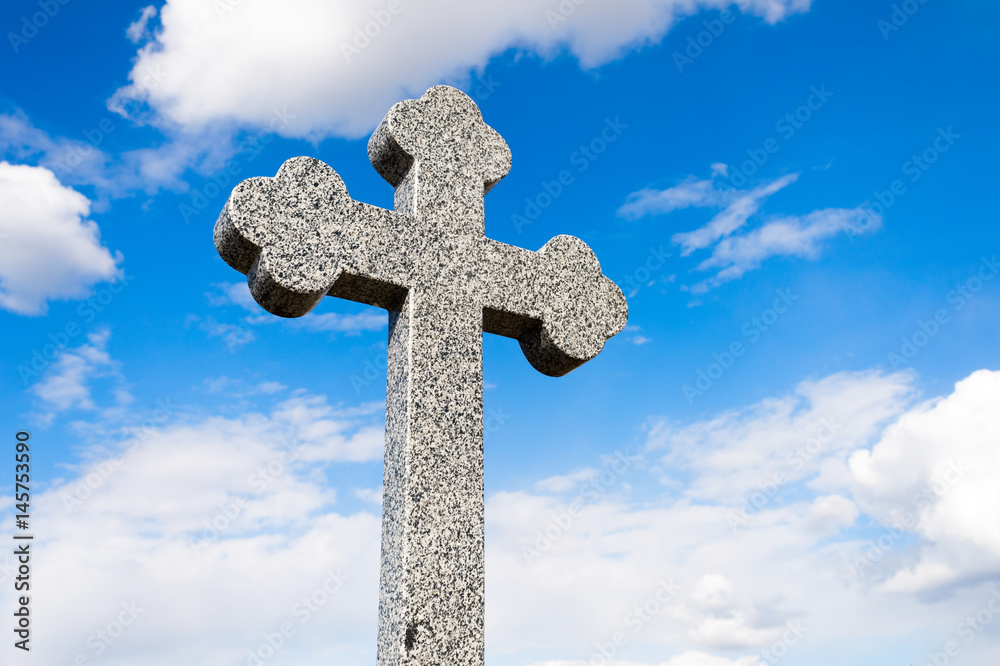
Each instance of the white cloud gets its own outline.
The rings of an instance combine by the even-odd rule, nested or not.
[[[587,661],[595,643],[622,631],[629,640],[621,665],[662,664],[666,653],[682,651],[671,664],[767,664],[760,652],[783,640],[792,625],[807,637],[787,650],[788,664],[809,664],[837,652],[856,664],[865,650],[845,647],[853,638],[874,637],[914,663],[925,653],[910,647],[915,631],[941,644],[953,637],[953,626],[989,599],[988,586],[973,581],[1000,577],[995,553],[966,588],[953,588],[954,598],[947,602],[916,598],[905,591],[855,577],[851,560],[871,546],[855,523],[868,502],[851,493],[856,484],[851,455],[875,442],[893,440],[892,433],[928,408],[916,402],[913,374],[844,373],[800,384],[792,393],[680,427],[655,420],[650,427],[650,453],[666,453],[649,471],[664,478],[668,493],[657,502],[647,494],[631,498],[622,487],[573,513],[570,499],[515,492],[493,494],[489,502],[491,574],[505,583],[493,588],[492,604],[505,607],[491,615],[497,643],[554,653],[562,646],[579,646],[560,664]],[[969,489],[969,497],[992,498],[990,487],[1000,485],[995,449],[984,453],[987,440],[995,442],[1000,413],[985,406],[996,402],[997,373],[991,373],[990,386],[976,385],[979,397],[931,429],[914,421],[913,432],[928,433],[939,453],[976,431],[965,457],[978,462],[984,477]],[[901,489],[883,498],[887,508],[910,504],[909,488],[922,489],[917,470],[934,468],[913,447],[892,455],[878,443],[879,469],[868,481],[872,488],[895,488],[883,477],[899,476]],[[650,595],[659,577],[673,576],[684,589],[655,619],[633,634],[627,623],[630,611]],[[774,482],[776,471],[787,477],[741,530],[731,531],[728,518],[747,496]],[[963,500],[962,519],[991,533],[998,521],[991,508],[973,510]],[[905,562],[923,549],[911,542],[898,542],[890,571],[907,570]],[[985,663],[999,654],[995,643],[969,646],[968,659]],[[545,551],[526,562],[524,547]],[[974,390],[960,385],[948,402]],[[935,563],[928,575],[943,568]]]
[[[354,493],[357,498],[364,502],[382,506],[384,487],[374,488],[375,489],[361,488],[355,489]]]
[[[806,527],[811,531],[823,533],[836,532],[840,529],[853,525],[859,514],[859,510],[853,501],[840,495],[818,496],[809,508],[806,519]]]
[[[722,657],[714,656],[704,653],[694,651],[690,651],[679,655],[667,661],[663,666],[758,666],[763,663],[758,657],[754,656],[743,657],[732,660]]]
[[[199,327],[211,337],[222,337],[231,351],[256,339],[255,327],[283,322],[292,327],[315,332],[333,332],[351,335],[363,332],[383,330],[389,323],[385,311],[373,308],[354,314],[312,312],[303,317],[287,320],[277,318],[267,313],[257,304],[250,292],[247,283],[243,281],[235,283],[221,283],[213,285],[222,293],[211,293],[205,294],[210,304],[218,307],[235,305],[250,313],[238,323],[219,322],[212,315],[202,319],[192,314],[190,321],[199,321]]]
[[[722,208],[707,224],[691,231],[675,233],[671,241],[681,246],[681,256],[688,256],[700,250],[711,249],[711,256],[697,264],[697,271],[716,271],[714,276],[684,288],[694,294],[703,294],[726,282],[740,278],[749,271],[759,268],[766,260],[778,256],[817,259],[821,253],[823,241],[843,232],[858,235],[876,231],[881,225],[882,218],[861,207],[850,209],[821,209],[805,215],[771,216],[756,228],[739,235],[734,235],[759,214],[765,199],[797,181],[799,174],[790,174],[765,183],[749,190],[734,190],[728,184],[717,186],[716,179],[728,171],[725,164],[712,164],[712,178],[699,181],[692,175],[678,185],[662,190],[643,189],[630,195],[618,212],[621,216],[633,219],[648,215],[669,213],[688,206]]]
[[[0,156],[21,162],[28,162],[50,169],[64,183],[74,185],[93,185],[102,197],[122,197],[140,190],[151,195],[161,188],[183,191],[190,186],[179,177],[190,168],[205,176],[216,175],[237,152],[244,150],[251,155],[248,142],[237,143],[234,129],[207,128],[196,132],[187,132],[179,128],[164,128],[167,139],[155,147],[133,149],[112,156],[102,150],[107,136],[123,128],[123,121],[112,114],[98,121],[96,126],[84,130],[85,141],[52,135],[35,127],[23,111],[18,110],[13,113],[0,115]],[[135,111],[134,106],[119,109],[125,116]],[[143,117],[131,117],[141,125]],[[151,78],[148,85],[155,85],[158,79]]]
[[[367,0],[351,3],[332,3],[321,0],[294,0],[280,4],[261,2],[202,2],[198,0],[168,0],[159,13],[160,25],[153,40],[141,47],[129,76],[131,83],[116,94],[116,106],[131,98],[147,101],[164,125],[197,129],[225,122],[247,127],[267,127],[277,107],[287,107],[296,118],[280,132],[286,136],[317,138],[332,135],[358,137],[371,130],[400,96],[416,96],[435,83],[462,80],[472,70],[484,67],[491,57],[512,47],[549,57],[568,49],[586,69],[599,66],[640,45],[658,41],[678,18],[734,4],[726,0],[631,0],[627,2],[539,3],[533,0],[493,0],[472,4],[455,0],[439,0],[415,4]],[[746,0],[740,6],[771,23],[809,9],[811,0]],[[155,87],[149,84],[150,71],[158,73]],[[321,64],[323,76],[316,77],[317,64]]]
[[[887,374],[872,372],[838,373],[821,379],[801,382],[790,394],[771,398],[742,409],[733,409],[706,420],[683,426],[662,418],[649,423],[648,445],[653,452],[665,451],[661,468],[665,481],[693,470],[695,478],[686,485],[685,495],[696,501],[736,504],[781,472],[787,485],[815,477],[818,490],[832,494],[850,489],[851,478],[846,468],[847,457],[855,450],[867,446],[890,420],[903,412],[914,401],[913,376],[908,373]],[[822,462],[829,458],[839,461],[841,475],[818,476]]]
[[[549,477],[535,482],[534,486],[537,491],[548,493],[563,493],[573,489],[584,482],[590,480],[599,475],[600,470],[593,468],[586,468],[568,474]]]
[[[96,143],[61,137],[55,138],[35,127],[23,111],[18,110],[9,114],[0,114],[0,154],[18,162],[36,161],[38,165],[53,171],[62,182],[70,184],[88,184],[107,188],[111,186],[106,173],[110,157],[98,147],[102,141],[96,141],[98,134],[93,134]]]
[[[352,333],[358,333],[364,331],[375,331],[384,329],[387,325],[387,315],[383,312],[371,311],[352,314],[326,313],[311,313],[300,319],[297,324],[307,330]]]
[[[863,207],[852,209],[828,209],[815,211],[805,216],[787,216],[770,219],[759,228],[742,235],[723,239],[712,249],[712,256],[700,263],[697,270],[717,270],[716,276],[692,286],[692,293],[703,293],[725,282],[738,279],[747,272],[758,268],[768,259],[778,256],[814,259],[820,255],[823,241],[844,232],[856,234],[868,233],[878,228],[879,224],[872,222],[872,214]]]
[[[114,256],[101,244],[98,224],[86,219],[90,211],[90,202],[81,194],[60,184],[53,173],[46,168],[12,164],[0,160],[0,307],[19,314],[36,315],[46,313],[48,301],[87,297],[96,283],[113,280],[119,276],[118,263],[123,259],[119,253]]]
[[[274,412],[273,418],[287,427],[294,438],[304,442],[299,448],[298,457],[305,461],[368,462],[381,458],[383,449],[384,429],[381,422],[359,428],[350,436],[345,435],[345,426],[349,421],[339,412],[327,404],[325,397],[299,394],[279,404]]]
[[[874,641],[913,663],[927,652],[911,638],[917,633],[936,646],[953,637],[953,626],[990,599],[983,581],[1000,576],[995,549],[997,456],[999,372],[982,371],[962,382],[946,398],[918,404],[912,374],[846,373],[802,383],[788,394],[687,425],[651,422],[647,455],[662,456],[652,468],[635,463],[581,507],[571,508],[573,495],[550,494],[598,480],[590,469],[574,470],[519,490],[496,491],[487,497],[488,619],[493,664],[578,665],[621,631],[627,643],[608,663],[620,666],[761,666],[766,651],[797,628],[806,638],[786,646],[788,666],[843,656],[846,663],[881,663],[857,659]],[[194,663],[222,666],[240,662],[286,619],[297,631],[279,653],[294,663],[369,663],[374,657],[379,543],[378,490],[351,480],[343,490],[324,481],[337,462],[364,461],[378,465],[381,418],[371,408],[339,409],[308,393],[297,391],[266,410],[208,418],[180,408],[121,455],[95,456],[35,496],[34,516],[47,530],[33,561],[35,578],[46,583],[35,593],[37,635],[60,635],[61,641],[39,641],[37,658],[47,663],[71,663],[78,652],[93,656],[85,639],[114,618],[122,601],[136,600],[144,614],[100,659],[111,666]],[[883,579],[911,569],[923,577],[968,565],[967,553],[984,552],[974,577],[954,578],[953,599],[930,600],[912,595],[920,586],[870,584],[847,576],[853,556],[869,547],[851,526],[859,509],[884,522],[944,472],[951,457],[960,457],[971,471],[926,507],[917,531],[924,541],[894,546],[910,558],[896,558]],[[742,496],[784,469],[791,470],[787,488],[735,534],[726,520]],[[294,604],[321,584],[329,568],[340,569],[348,581],[304,624],[291,612]],[[979,640],[962,648],[969,663],[994,663],[1000,652],[995,642]],[[642,622],[636,614],[662,590],[663,581],[674,581],[680,589]],[[660,494],[635,491],[648,469],[656,477],[680,476]],[[373,508],[350,514],[338,509],[338,498],[348,491]],[[539,556],[527,561],[523,551],[548,535]],[[275,471],[262,487],[252,476],[269,466]],[[9,604],[12,590],[0,586],[0,604]],[[66,506],[83,488],[90,496]],[[818,435],[826,420],[834,437]],[[821,445],[807,458],[813,438]],[[292,459],[282,455],[296,441]]]
[[[76,348],[61,351],[43,378],[32,387],[31,391],[44,403],[48,410],[47,415],[43,420],[50,421],[55,413],[73,408],[82,409],[94,409],[95,405],[92,399],[90,383],[93,379],[116,373],[117,364],[113,361],[107,351],[107,344],[110,337],[110,331],[106,329],[88,336],[88,342]]]
[[[199,417],[179,408],[123,449],[81,465],[72,476],[32,495],[32,519],[45,526],[46,539],[33,547],[33,623],[38,635],[60,636],[59,641],[34,640],[32,658],[47,664],[72,664],[79,654],[111,666],[169,663],[239,664],[285,621],[297,632],[280,651],[282,658],[297,663],[329,663],[330,649],[343,650],[337,663],[363,663],[358,654],[374,648],[380,533],[378,512],[337,513],[337,491],[324,483],[323,467],[338,460],[377,459],[382,451],[367,440],[365,421],[342,417],[314,396],[304,395],[279,403],[270,413],[247,413],[233,418]],[[122,603],[138,605],[139,617],[98,654],[95,633],[116,619]],[[323,586],[330,570],[346,577],[341,589],[312,598],[323,600],[306,615],[301,600]],[[0,605],[12,607],[12,585],[2,586]]]
[[[671,658],[667,662],[658,663],[629,661],[612,659],[601,662],[603,666],[761,666],[762,662],[755,656],[737,658],[733,660],[723,657],[719,657],[696,651],[689,651]],[[535,662],[529,666],[581,666],[581,661],[563,661],[554,660]]]
[[[271,381],[259,383],[255,388],[256,390],[263,393],[270,394],[276,393],[287,389],[287,387],[279,382]]]
[[[730,191],[725,197],[706,203],[713,206],[717,201],[725,202],[726,207],[705,226],[691,232],[674,234],[673,242],[682,246],[682,256],[686,256],[697,250],[709,247],[720,239],[727,237],[746,224],[747,220],[758,212],[764,200],[797,180],[799,174],[790,174],[765,184],[746,192]]]
[[[715,188],[713,179],[698,180],[691,176],[679,184],[664,190],[644,189],[630,194],[625,204],[619,209],[618,214],[627,219],[638,219],[647,215],[664,214],[688,207],[701,207],[717,205],[726,200],[726,192]]]
[[[1000,576],[1000,492],[1000,417],[1000,371],[978,371],[957,384],[952,395],[920,405],[900,418],[871,450],[860,450],[849,459],[856,494],[863,509],[886,525],[902,525],[926,542],[918,560],[886,575],[885,589],[902,592],[924,591],[967,582],[983,576]]]
[[[241,281],[236,283],[220,283],[213,285],[221,291],[221,295],[217,295],[209,293],[206,295],[211,305],[220,306],[232,304],[237,305],[254,314],[261,314],[262,310],[253,297],[246,282]]]
[[[157,13],[157,8],[151,5],[143,8],[139,18],[126,28],[126,35],[132,43],[138,43],[150,37],[147,28],[149,22]]]

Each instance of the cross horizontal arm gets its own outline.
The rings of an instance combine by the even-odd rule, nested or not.
[[[626,324],[628,313],[627,303],[620,289],[601,273],[599,262],[590,248],[579,238],[563,235],[552,239],[538,251],[534,252],[483,238],[483,266],[489,267],[482,277],[483,329],[487,332],[517,339],[528,361],[539,371],[550,376],[564,375],[597,355],[607,340],[620,332]]]
[[[274,178],[257,177],[244,180],[233,190],[216,224],[214,233],[216,248],[227,263],[247,276],[251,294],[264,309],[283,317],[300,317],[311,311],[326,294],[389,309],[396,307],[401,301],[413,269],[402,244],[414,226],[412,217],[352,200],[340,176],[328,165],[312,158],[300,157],[287,160]]]

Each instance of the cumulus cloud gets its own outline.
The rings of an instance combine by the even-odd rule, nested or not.
[[[660,501],[631,496],[622,482],[591,504],[574,506],[570,498],[524,492],[498,493],[489,498],[491,573],[510,581],[492,597],[506,608],[533,608],[535,613],[495,612],[500,642],[534,646],[550,652],[560,645],[581,645],[563,663],[581,663],[597,652],[592,646],[622,631],[628,645],[609,662],[632,666],[664,663],[665,655],[675,654],[667,664],[770,664],[766,651],[797,630],[808,638],[781,648],[791,663],[815,663],[849,637],[869,634],[874,625],[886,644],[898,640],[900,654],[909,655],[914,630],[947,641],[954,624],[941,625],[941,617],[960,619],[989,600],[989,587],[977,582],[1000,576],[995,553],[980,558],[966,589],[954,588],[955,599],[945,605],[909,595],[916,589],[859,578],[853,560],[869,548],[871,529],[858,525],[863,511],[882,503],[863,518],[888,521],[894,509],[913,507],[911,501],[957,455],[982,474],[964,497],[954,489],[946,496],[956,501],[955,516],[940,516],[940,522],[963,535],[941,541],[964,549],[978,524],[987,543],[998,521],[990,507],[988,483],[1000,483],[995,451],[985,451],[986,441],[996,441],[997,412],[984,406],[996,402],[996,373],[976,373],[940,402],[920,403],[913,374],[845,373],[801,383],[790,393],[682,426],[658,419],[650,422],[647,466],[627,473],[623,480],[634,481],[646,468],[662,481],[666,493]],[[658,578],[671,576],[683,588],[652,621],[633,626],[634,610],[653,594]],[[886,557],[886,579],[909,568],[930,543],[930,530],[923,545],[913,543],[914,532],[896,542],[897,558]],[[964,403],[931,427],[923,419],[930,405]],[[747,521],[733,531],[731,518],[748,505]],[[985,660],[996,653],[991,645],[969,647]],[[841,660],[857,663],[865,651],[843,650]],[[756,506],[744,503],[757,492],[765,500]],[[896,449],[901,427],[906,434],[904,446]],[[981,501],[974,511],[966,502],[975,496]],[[924,656],[914,648],[910,662]],[[540,626],[541,618],[561,618]],[[962,440],[961,451],[948,450]],[[927,575],[941,568],[935,561]]]
[[[758,666],[762,663],[759,657],[755,656],[751,656],[743,657],[731,660],[724,657],[715,656],[699,652],[691,651],[675,657],[667,661],[663,666]]]
[[[819,491],[834,493],[848,489],[852,480],[845,466],[848,456],[871,442],[891,420],[903,412],[914,400],[913,375],[905,372],[890,374],[868,371],[852,373],[839,373],[816,380],[803,381],[787,394],[739,409],[732,409],[708,419],[688,424],[678,424],[668,419],[656,419],[648,425],[648,445],[651,451],[662,454],[661,467],[664,482],[675,483],[690,470],[695,473],[694,480],[686,484],[685,495],[695,500],[729,504],[741,502],[747,494],[760,489],[780,473],[786,486],[809,479]],[[835,460],[841,471],[838,475],[831,470],[822,476],[827,459]]]
[[[280,131],[285,136],[314,138],[332,135],[358,137],[371,130],[392,104],[402,96],[414,96],[440,81],[460,82],[471,70],[484,67],[491,57],[512,47],[550,57],[567,50],[587,69],[618,57],[631,48],[658,41],[678,19],[706,9],[730,6],[729,0],[631,0],[627,2],[541,3],[530,0],[494,0],[473,4],[452,0],[438,0],[416,4],[368,0],[350,3],[298,0],[279,4],[260,2],[201,2],[197,0],[168,0],[161,9],[156,33],[139,50],[126,87],[117,92],[113,105],[120,107],[133,99],[146,102],[162,124],[195,129],[219,123],[265,128],[273,119],[275,108],[287,108],[296,118]],[[772,24],[810,7],[810,0],[745,0],[740,7]],[[141,18],[129,34],[148,31],[147,23]],[[323,75],[315,76],[320,63]]]
[[[817,210],[805,215],[769,216],[756,228],[734,236],[759,215],[765,200],[798,180],[799,174],[789,174],[747,190],[736,190],[727,184],[716,183],[717,177],[726,175],[728,168],[723,164],[712,164],[712,178],[699,180],[692,175],[677,185],[661,190],[645,189],[632,193],[618,212],[620,216],[630,219],[665,214],[687,207],[720,209],[707,224],[691,231],[675,233],[671,242],[681,246],[681,256],[688,256],[700,250],[711,250],[711,255],[696,266],[697,271],[712,271],[716,274],[687,288],[694,294],[702,294],[726,282],[740,278],[749,271],[757,269],[768,259],[779,256],[815,259],[820,256],[824,241],[841,233],[859,235],[877,230],[883,220],[862,206],[853,209],[835,208]]]
[[[802,383],[787,394],[687,424],[651,420],[644,455],[600,457],[593,465],[487,496],[487,610],[493,663],[579,664],[621,634],[621,650],[606,662],[623,666],[760,666],[779,644],[791,665],[833,657],[860,664],[856,637],[876,635],[909,662],[924,656],[911,642],[915,631],[942,645],[961,618],[990,599],[982,581],[998,578],[993,490],[1000,482],[996,453],[1000,372],[980,371],[939,400],[920,401],[912,374],[844,373]],[[369,663],[374,658],[380,530],[378,513],[382,412],[367,405],[357,409],[330,406],[323,397],[294,389],[260,397],[267,407],[213,417],[180,406],[116,450],[95,449],[35,497],[34,517],[47,527],[33,562],[38,581],[36,627],[41,634],[64,637],[37,645],[44,663],[71,663],[78,653],[95,657],[87,638],[114,621],[123,602],[140,606],[140,617],[100,658],[110,666],[170,663],[240,664],[286,621],[296,632],[278,652],[295,663]],[[887,525],[921,493],[927,498],[912,529],[921,541],[901,541],[892,547],[908,554],[893,561],[879,582],[851,577],[851,561],[869,545],[857,522],[862,514]],[[921,599],[906,572],[926,577],[944,567],[965,573],[953,578],[953,600]],[[789,479],[735,532],[728,518],[748,494],[765,488],[783,471]],[[296,615],[297,602],[324,586],[331,572],[343,580],[314,613]],[[972,663],[993,663],[995,645],[981,640],[962,651]],[[968,469],[945,493],[932,490],[955,458]],[[344,465],[351,466],[344,485],[330,482]],[[361,509],[344,510],[340,499],[349,496]],[[635,490],[661,480],[661,493]],[[10,602],[11,588],[2,585],[0,603]]]
[[[1000,372],[981,370],[958,383],[951,395],[921,405],[895,422],[873,448],[856,452],[849,460],[854,480],[854,492],[865,511],[885,524],[916,533],[924,542],[919,559],[894,571],[885,571],[884,589],[901,592],[922,592],[959,584],[985,576],[1000,576],[1000,495],[996,490],[1000,485],[1000,423],[997,407],[1000,402]]]
[[[643,662],[620,660],[613,659],[602,662],[604,666],[760,666],[762,663],[759,658],[754,656],[731,659],[711,655],[703,652],[689,651],[671,658],[665,662]],[[534,663],[529,666],[580,666],[580,661],[543,661]]]
[[[295,632],[280,651],[282,657],[298,663],[317,663],[335,653],[339,663],[360,663],[374,643],[380,532],[378,512],[338,512],[338,492],[324,483],[323,468],[334,461],[375,459],[381,457],[381,436],[370,442],[367,422],[341,416],[314,396],[304,395],[278,403],[270,412],[252,412],[231,418],[199,418],[178,407],[106,457],[91,458],[32,498],[33,519],[46,526],[47,538],[33,556],[33,618],[40,634],[60,636],[60,640],[32,643],[33,657],[47,664],[73,663],[80,655],[112,665],[164,663],[241,664],[287,621]],[[109,642],[95,634],[117,620],[123,604],[137,608],[137,618],[123,631],[111,630]],[[4,585],[0,603],[10,607],[12,586]],[[185,642],[170,639],[183,633]]]
[[[90,201],[81,194],[61,184],[53,173],[46,168],[12,164],[0,160],[0,307],[19,314],[37,315],[46,313],[49,300],[81,299],[90,294],[95,283],[117,279],[121,254],[114,255],[100,242],[100,232],[96,223],[86,219],[90,211]]]

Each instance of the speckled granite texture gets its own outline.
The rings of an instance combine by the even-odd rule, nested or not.
[[[246,275],[252,294],[262,307],[285,318],[306,315],[325,294],[377,306],[389,310],[388,378],[378,652],[378,666],[482,666],[484,659],[484,544],[482,332],[517,338],[528,361],[543,374],[560,377],[598,354],[607,340],[624,329],[628,308],[621,290],[602,274],[596,256],[584,242],[571,236],[557,236],[536,252],[496,242],[485,237],[484,195],[511,169],[511,153],[504,139],[484,122],[477,106],[466,94],[448,86],[436,86],[419,98],[395,104],[372,136],[367,149],[373,166],[395,189],[395,212],[351,200],[342,179],[331,167],[313,158],[299,157],[285,161],[275,178],[252,178],[239,183],[230,196],[213,230],[216,247],[225,261]]]

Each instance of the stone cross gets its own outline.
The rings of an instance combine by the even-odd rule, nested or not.
[[[305,156],[287,160],[274,178],[252,177],[236,185],[215,225],[215,247],[229,265],[247,275],[250,291],[262,308],[282,317],[301,317],[327,295],[385,308],[389,313],[389,331],[378,653],[378,666],[481,666],[484,662],[484,535],[482,339],[483,331],[517,339],[529,363],[545,375],[562,376],[597,355],[608,339],[623,330],[628,307],[620,289],[602,274],[597,257],[581,239],[558,235],[535,252],[493,241],[485,236],[484,195],[510,171],[511,153],[504,139],[484,121],[476,103],[457,89],[436,85],[418,99],[395,104],[370,138],[367,151],[374,167],[395,189],[394,212],[352,200],[340,176],[327,164]]]

